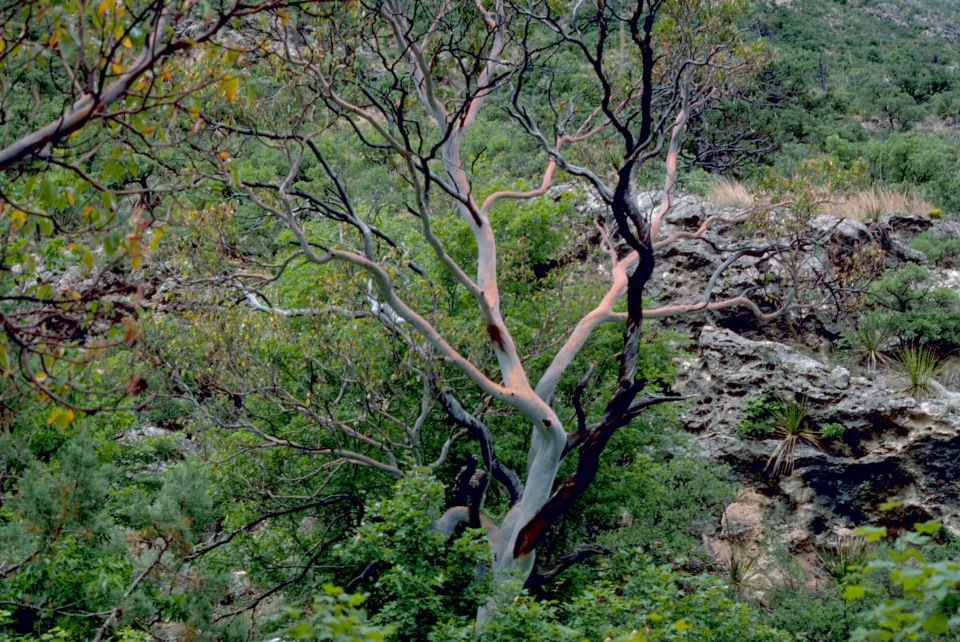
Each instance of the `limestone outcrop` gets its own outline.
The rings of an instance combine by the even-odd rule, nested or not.
[[[748,339],[728,330],[706,325],[699,335],[697,358],[688,365],[677,390],[696,399],[683,417],[684,427],[693,433],[700,449],[707,457],[728,464],[747,490],[725,513],[719,530],[708,542],[716,553],[741,536],[747,538],[746,546],[756,547],[760,539],[782,545],[802,561],[862,524],[884,524],[897,528],[936,517],[950,530],[960,532],[960,394],[935,383],[931,396],[919,400],[901,390],[904,384],[889,372],[871,378],[850,375],[846,368],[829,366],[795,348],[777,342]],[[799,447],[792,475],[774,475],[766,463],[779,442],[775,439],[759,439],[737,434],[746,398],[764,393],[806,398],[810,428],[838,422],[846,428],[841,437],[821,440],[822,449],[806,444]],[[766,523],[754,518],[743,528],[730,525],[758,509],[768,512]],[[889,500],[901,501],[904,507],[894,512],[882,512],[878,505]]]
[[[841,365],[832,344],[845,326],[832,310],[795,312],[773,323],[758,323],[747,309],[731,309],[670,319],[663,327],[689,333],[695,355],[686,366],[675,391],[693,398],[681,421],[702,453],[730,467],[742,490],[704,540],[721,567],[734,542],[758,557],[761,566],[773,567],[772,545],[787,549],[816,582],[819,551],[850,535],[859,524],[884,524],[897,530],[934,517],[955,533],[960,532],[960,376],[944,373],[929,396],[918,400],[903,390],[905,383],[888,369],[876,372]],[[824,215],[809,224],[821,236],[811,259],[841,271],[865,247],[879,248],[879,268],[895,268],[909,262],[927,265],[942,284],[960,291],[960,272],[955,265],[931,265],[924,254],[908,246],[914,235],[931,230],[937,234],[960,238],[960,224],[919,215],[897,214],[873,225]],[[660,252],[654,277],[646,292],[658,305],[695,301],[738,241],[732,224],[716,221],[702,240],[680,240]],[[827,423],[845,426],[842,436],[821,440],[822,449],[805,443],[797,450],[793,474],[773,475],[766,464],[780,440],[745,436],[739,432],[745,399],[763,394],[806,399],[809,425],[815,431]],[[745,255],[718,278],[713,298],[736,296],[756,285],[768,268]],[[707,202],[687,196],[677,199],[663,226],[665,234],[698,228],[708,217],[725,213]],[[640,195],[641,203],[653,210],[662,197],[656,193]],[[888,499],[903,502],[901,508],[887,513],[878,509]]]

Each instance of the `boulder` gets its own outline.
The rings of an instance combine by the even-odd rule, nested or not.
[[[741,575],[739,589],[747,597],[760,597],[770,588],[783,585],[794,580],[789,569],[784,569],[777,555],[778,548],[792,551],[792,559],[803,571],[804,584],[809,588],[818,588],[817,550],[808,547],[798,549],[798,543],[806,542],[807,519],[777,520],[776,516],[783,513],[783,504],[750,487],[739,491],[734,502],[727,506],[721,518],[718,531],[704,535],[704,547],[713,555],[715,567],[724,575]],[[741,566],[738,573],[732,568],[735,564]]]

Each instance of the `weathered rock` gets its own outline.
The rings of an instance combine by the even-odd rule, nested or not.
[[[934,227],[934,221],[928,217],[918,214],[895,214],[884,220],[882,224],[890,231],[891,235],[898,237],[902,240],[909,241],[909,239],[918,234]]]
[[[753,341],[728,330],[708,326],[700,333],[698,359],[687,367],[679,389],[685,395],[698,395],[698,399],[683,418],[684,426],[695,434],[704,455],[729,464],[739,478],[785,508],[778,539],[791,551],[801,552],[836,537],[838,533],[864,523],[883,523],[896,518],[897,524],[936,517],[956,533],[960,528],[960,395],[936,385],[933,396],[920,402],[899,390],[903,386],[892,376],[878,376],[872,380],[851,376],[845,368],[831,368],[789,346],[770,341]],[[764,392],[783,395],[802,395],[808,400],[809,426],[814,429],[828,422],[841,422],[846,429],[841,439],[822,440],[823,450],[804,443],[798,450],[793,475],[777,478],[764,468],[778,441],[737,437],[736,428],[743,417],[742,406],[744,398]],[[878,510],[881,502],[898,498],[905,507],[895,518]]]
[[[157,437],[178,436],[178,434],[171,430],[151,425],[144,425],[131,428],[124,432],[120,438],[122,440],[136,441],[146,438]]]
[[[769,507],[773,503],[770,499],[760,494],[756,490],[748,488],[740,491],[737,495],[736,500],[726,508],[721,519],[721,538],[735,542],[760,541],[764,533],[764,509]]]
[[[707,283],[717,275],[710,299],[716,301],[746,295],[761,301],[768,293],[765,286],[789,279],[790,269],[773,256],[764,260],[746,253],[720,271],[726,260],[739,250],[759,243],[751,229],[715,218],[700,239],[680,238],[659,250],[653,278],[644,291],[655,306],[687,304],[702,300]],[[907,236],[900,237],[901,229],[921,227],[926,218],[899,217],[882,229],[853,220],[821,215],[809,220],[808,227],[813,242],[808,245],[798,267],[806,285],[848,273],[852,266],[861,267],[865,249],[872,247],[881,253],[877,259],[894,267],[906,261],[927,262],[924,254],[906,246]],[[836,339],[842,330],[834,310],[808,309],[792,311],[774,323],[762,323],[743,305],[669,319],[669,327],[696,336],[704,324],[732,329],[746,336],[804,343],[812,347]],[[734,214],[688,195],[675,198],[671,209],[665,216],[659,239],[677,232],[695,232],[709,217]],[[639,194],[638,199],[643,209],[653,212],[662,202],[662,192]],[[777,211],[772,216],[791,216],[787,211]],[[774,297],[777,287],[772,284]]]
[[[817,548],[809,546],[807,534],[813,517],[811,510],[799,510],[788,520],[782,518],[787,508],[784,502],[764,495],[754,488],[745,488],[738,493],[735,501],[726,508],[721,518],[718,532],[704,535],[704,546],[712,553],[715,566],[725,575],[739,575],[740,591],[760,596],[768,589],[801,579],[790,575],[796,569],[785,569],[777,555],[778,550],[791,551],[791,559],[803,572],[803,583],[810,588],[818,587]],[[736,572],[730,567],[739,566]]]
[[[860,222],[852,219],[840,219],[827,215],[821,215],[812,219],[810,226],[820,233],[845,246],[854,247],[858,244],[872,243],[876,240],[874,235],[867,226]]]
[[[844,327],[836,317],[816,310],[793,312],[773,323],[759,323],[746,308],[732,308],[668,319],[665,326],[698,339],[698,357],[687,366],[676,390],[698,398],[682,418],[706,458],[728,464],[747,489],[728,508],[704,542],[721,568],[734,543],[758,557],[766,575],[777,576],[772,546],[785,548],[814,578],[821,547],[831,545],[864,523],[884,523],[895,528],[935,516],[956,533],[960,526],[960,395],[940,387],[932,397],[919,401],[901,391],[904,385],[891,374],[856,377],[845,367],[825,365],[827,351]],[[809,222],[817,241],[811,246],[804,269],[841,274],[869,258],[876,269],[900,267],[904,262],[928,263],[926,255],[908,246],[915,234],[928,231],[960,238],[960,225],[919,215],[896,215],[873,225],[822,215]],[[716,219],[703,240],[681,239],[659,250],[654,275],[644,292],[657,306],[701,301],[705,286],[730,254],[744,244],[757,242],[753,234]],[[765,468],[779,440],[743,438],[736,434],[745,397],[766,393],[806,397],[810,429],[817,430],[827,423],[841,423],[846,429],[841,437],[821,440],[822,449],[805,443],[797,448],[793,474],[778,477]],[[719,275],[712,295],[715,300],[751,292],[772,276],[775,282],[778,267],[745,255]],[[690,196],[678,197],[664,220],[660,238],[679,231],[694,232],[709,216],[728,213]],[[940,282],[960,290],[960,271],[930,265]],[[653,192],[639,195],[640,206],[651,213],[662,203],[663,193]],[[894,513],[879,512],[879,505],[890,498],[903,501],[903,509]],[[594,197],[583,210],[600,219],[605,215],[602,203]],[[803,353],[795,344],[814,349]]]
[[[934,219],[918,214],[897,214],[874,226],[878,235],[882,235],[889,243],[889,258],[894,260],[888,262],[888,267],[896,267],[897,262],[915,262],[924,264],[929,263],[925,254],[908,246],[910,242],[917,234],[928,232],[938,236],[943,236],[956,238],[960,237],[960,223],[950,220]]]

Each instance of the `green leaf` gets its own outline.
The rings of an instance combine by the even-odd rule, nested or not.
[[[40,233],[44,235],[48,235],[52,234],[54,230],[54,226],[52,220],[46,217],[39,217],[37,220],[37,226]]]
[[[943,612],[937,611],[930,615],[922,624],[922,629],[933,634],[940,634],[947,633],[949,629],[948,618]]]
[[[920,533],[932,534],[939,530],[941,527],[938,521],[934,519],[923,523],[914,523],[914,530]]]
[[[77,49],[77,44],[73,37],[69,31],[64,31],[61,35],[58,41],[58,44],[63,55],[68,59],[73,56]]]
[[[51,181],[47,177],[42,179],[40,189],[40,199],[44,206],[49,207],[53,205],[56,199],[56,191]]]
[[[693,623],[685,619],[681,619],[673,623],[672,628],[678,631],[685,631],[693,628]]]
[[[235,98],[239,87],[239,79],[234,76],[226,76],[220,83],[220,88],[227,100],[232,102]]]
[[[926,544],[930,541],[930,537],[921,534],[917,532],[907,532],[902,536],[902,540],[914,546],[922,546]]]
[[[887,535],[887,531],[886,527],[881,527],[863,526],[856,529],[857,534],[865,536],[868,542],[874,542],[886,537]]]
[[[852,600],[861,598],[865,595],[866,591],[864,587],[856,585],[848,585],[841,596],[845,599]]]
[[[287,633],[295,639],[302,639],[309,635],[313,628],[310,623],[300,623],[289,628]]]
[[[889,553],[890,559],[896,562],[903,562],[910,559],[918,560],[922,565],[925,561],[920,551],[915,548],[908,548],[902,551],[892,550]],[[920,538],[924,536],[916,536]]]
[[[64,411],[62,407],[55,407],[48,417],[47,420],[46,425],[49,426],[56,422],[57,420]]]
[[[104,169],[102,175],[105,180],[118,180],[124,177],[126,170],[125,166],[121,163],[117,161],[111,161]]]
[[[101,193],[101,200],[103,205],[106,210],[111,211],[115,208],[115,197],[111,192],[105,191]]]
[[[104,238],[104,248],[108,256],[112,256],[119,247],[120,243],[119,234],[114,230],[107,234]]]

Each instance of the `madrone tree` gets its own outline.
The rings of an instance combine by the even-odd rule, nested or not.
[[[243,35],[263,97],[242,109],[212,102],[199,112],[200,126],[181,160],[196,175],[219,186],[190,216],[194,230],[210,230],[194,284],[220,283],[240,304],[272,318],[270,331],[289,337],[313,380],[329,387],[323,399],[293,388],[290,371],[269,367],[270,356],[244,352],[245,333],[229,357],[250,376],[216,380],[224,370],[214,361],[203,376],[181,384],[210,420],[246,436],[235,442],[240,450],[286,449],[317,461],[302,474],[286,470],[284,480],[316,479],[317,491],[309,497],[286,495],[285,514],[312,507],[334,474],[359,467],[398,479],[441,469],[453,448],[471,439],[480,460],[451,482],[457,501],[433,525],[446,534],[462,523],[484,528],[491,549],[493,578],[533,582],[537,548],[595,479],[598,463],[612,435],[651,406],[673,400],[649,387],[638,367],[644,321],[742,306],[766,322],[822,301],[810,281],[829,277],[806,253],[818,240],[803,223],[766,210],[725,217],[725,222],[752,220],[760,226],[757,238],[716,248],[727,256],[696,300],[663,307],[645,306],[644,289],[654,272],[658,252],[681,239],[698,241],[721,217],[710,217],[697,228],[663,233],[677,192],[678,156],[690,119],[731,90],[756,59],[735,26],[739,4],[725,0],[643,0],[614,3],[428,0],[364,0],[319,14],[296,13]],[[503,313],[495,212],[509,201],[542,199],[559,180],[601,200],[605,213],[588,223],[610,279],[583,316],[535,349],[552,355],[543,369],[530,369],[530,354]],[[530,143],[523,162],[542,161],[539,184],[529,189],[493,188],[480,177],[484,150],[464,153],[473,129],[489,111],[491,120]],[[594,417],[582,402],[590,371],[571,371],[576,359],[604,323],[622,328],[617,373]],[[525,470],[512,470],[497,457],[502,437],[483,418],[494,414],[520,417],[530,427]],[[416,407],[396,414],[387,388],[367,388],[361,373],[390,367],[417,379],[423,392]],[[726,269],[750,256],[774,277],[733,297],[716,299],[713,292]],[[368,337],[371,323],[379,326],[383,351],[372,350],[367,365],[336,353],[341,329],[357,328]],[[452,323],[438,299],[443,286],[468,297],[482,341]],[[662,168],[664,197],[656,207],[640,206],[638,172]],[[585,544],[560,557],[557,567],[536,570],[536,581],[545,581],[598,549]],[[468,228],[472,254],[443,241],[455,218]],[[484,510],[485,497],[494,482],[509,500],[497,520]],[[378,163],[384,174],[372,183],[352,163]],[[309,355],[304,346],[318,341],[335,355],[328,360]],[[556,395],[563,378],[579,381],[569,399]],[[276,499],[281,493],[245,479],[252,491]],[[227,542],[246,527],[215,535],[208,548]],[[577,458],[572,475],[557,479],[564,458]],[[372,565],[350,584],[353,591],[376,572]],[[223,393],[225,404],[204,404],[202,396]],[[312,549],[297,576],[319,558]],[[284,307],[283,300],[310,303]]]

